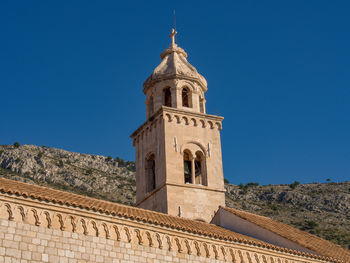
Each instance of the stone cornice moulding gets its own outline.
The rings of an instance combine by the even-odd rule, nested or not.
[[[133,139],[138,136],[141,132],[155,124],[160,117],[163,121],[167,119],[171,123],[176,115],[178,118],[177,123],[182,122],[182,117],[191,117],[196,118],[196,126],[204,128],[210,127],[208,128],[215,129],[214,123],[216,125],[218,130],[222,130],[222,121],[224,118],[220,116],[213,115],[195,112],[187,110],[180,109],[169,107],[163,106],[155,113],[129,136]],[[189,119],[186,125],[189,125]],[[172,115],[167,116],[167,114],[172,114]],[[203,121],[202,125],[199,124]],[[178,116],[181,115],[181,119],[180,116]]]

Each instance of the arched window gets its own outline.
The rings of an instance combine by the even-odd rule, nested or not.
[[[164,91],[164,106],[170,107],[172,106],[171,103],[172,105],[171,98],[172,100],[171,96],[171,92],[169,87],[167,88],[165,88]]]
[[[204,99],[201,97],[199,97],[199,102],[200,112],[203,113],[204,113]]]
[[[195,184],[198,184],[207,185],[206,173],[205,160],[203,153],[199,151],[197,151],[196,154],[194,161],[195,171]]]
[[[150,156],[146,158],[145,169],[146,188],[146,192],[150,192],[156,188],[156,181],[155,162],[155,158],[154,154],[151,154]]]
[[[153,114],[154,109],[154,105],[153,96],[150,96],[147,103],[148,113],[149,113],[148,117],[151,117]]]
[[[192,159],[193,159],[191,155],[188,151],[184,151],[184,182],[187,183],[193,183],[192,180]]]
[[[182,90],[182,106],[185,107],[191,107],[190,92],[188,88],[186,87],[185,86]]]

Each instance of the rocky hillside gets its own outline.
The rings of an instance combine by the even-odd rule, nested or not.
[[[14,146],[5,145],[0,147],[0,176],[31,183],[43,185],[67,191],[131,205],[135,204],[135,195],[136,187],[134,173],[135,167],[133,162],[126,162],[118,158],[76,153],[53,148],[14,144]],[[293,226],[317,235],[350,249],[350,181],[341,183],[325,183],[301,184],[260,186],[256,184],[238,185],[226,184],[226,205],[270,217]]]
[[[0,146],[0,176],[37,184],[44,185],[67,191],[69,191],[94,197],[127,204],[134,204],[135,198],[136,185],[134,175],[134,163],[130,162],[126,162],[121,159],[96,155],[80,154],[54,148],[41,147],[30,145],[26,145],[20,146],[16,144],[16,146]]]

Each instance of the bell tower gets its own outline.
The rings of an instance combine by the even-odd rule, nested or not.
[[[222,117],[206,114],[205,101],[205,93],[207,89],[207,82],[187,60],[187,53],[175,43],[175,36],[177,32],[173,29],[169,37],[172,39],[170,46],[162,52],[160,56],[162,60],[143,84],[143,91],[146,96],[146,121],[131,136],[136,152],[136,201],[138,207],[148,209],[182,217],[209,222],[219,206],[225,206],[225,191],[224,187],[221,148],[220,131],[222,127]]]

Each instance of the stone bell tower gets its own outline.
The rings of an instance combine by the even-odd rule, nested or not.
[[[131,135],[136,151],[136,199],[138,207],[157,211],[177,216],[209,222],[219,206],[225,206],[225,193],[223,176],[220,133],[223,117],[206,114],[205,101],[205,93],[207,89],[207,82],[187,60],[187,53],[175,43],[176,30],[172,30],[171,37],[172,43],[160,56],[162,60],[152,73],[143,84],[143,91],[146,96],[146,121]]]

